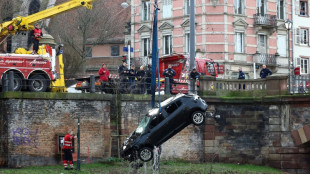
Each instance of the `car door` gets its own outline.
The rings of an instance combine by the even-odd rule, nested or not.
[[[150,128],[149,137],[148,137],[150,144],[154,145],[158,145],[158,142],[163,138],[161,137],[165,136],[165,130],[167,129],[163,128],[166,126],[165,122],[165,118],[163,114],[161,113],[158,114],[152,117],[152,120],[150,122],[148,127]]]

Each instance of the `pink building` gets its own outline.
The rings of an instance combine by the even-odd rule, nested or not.
[[[195,0],[196,46],[196,56],[210,58],[219,63],[225,66],[225,73],[220,76],[223,78],[237,78],[238,72],[238,67],[242,67],[248,78],[259,78],[260,65],[265,64],[274,74],[279,73],[287,73],[288,61],[287,30],[284,23],[287,18],[291,19],[291,0],[279,0],[275,1],[267,0]],[[189,53],[189,39],[190,25],[189,18],[190,11],[189,4],[190,0],[158,0],[160,10],[158,15],[159,37],[159,56],[168,55],[174,53]],[[146,64],[150,63],[152,36],[152,24],[154,9],[154,0],[131,0],[131,44],[134,48],[134,59],[141,64]]]

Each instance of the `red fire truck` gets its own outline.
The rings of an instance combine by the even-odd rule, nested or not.
[[[189,67],[189,55],[183,54],[172,54],[174,55],[164,56],[159,58],[159,70],[162,83],[161,86],[161,91],[165,90],[164,89],[164,80],[163,71],[168,68],[168,65],[172,65],[172,69],[174,69],[176,73],[176,76],[172,77],[174,78],[174,83],[172,91],[172,93],[188,93],[189,77],[190,72]],[[196,57],[195,60],[196,70],[202,75],[214,76],[218,77],[218,74],[223,74],[224,72],[224,66],[214,62],[213,60],[208,58]],[[197,86],[199,86],[199,82],[197,82]]]

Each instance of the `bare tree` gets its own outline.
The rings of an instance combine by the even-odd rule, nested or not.
[[[102,43],[111,38],[122,35],[122,33],[124,30],[124,26],[128,19],[129,10],[123,10],[118,7],[113,7],[113,3],[107,3],[102,0],[99,0],[93,3],[93,10],[88,10],[85,8],[80,8],[71,12],[66,13],[58,16],[53,19],[48,29],[52,35],[58,39],[58,42],[63,42],[66,49],[70,50],[70,55],[65,55],[70,57],[64,57],[66,69],[67,69],[66,73],[73,75],[78,69],[83,74],[85,74],[86,68],[85,63],[87,54],[88,54],[86,47],[89,44],[94,45],[97,43]],[[124,18],[120,15],[123,13],[127,13],[126,17]],[[120,6],[120,3],[116,5]],[[91,39],[91,43],[89,42]]]

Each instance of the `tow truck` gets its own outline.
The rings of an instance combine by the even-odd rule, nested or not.
[[[67,92],[65,85],[63,68],[64,68],[61,46],[53,47],[47,44],[39,47],[38,55],[32,55],[30,50],[29,52],[23,48],[18,48],[15,53],[0,54],[0,76],[3,80],[4,75],[12,71],[14,72],[14,91],[24,90],[38,92],[52,91],[53,92]],[[34,24],[39,21],[45,19],[73,10],[80,7],[84,6],[88,9],[92,9],[92,2],[97,0],[72,0],[53,7],[25,17],[20,16],[16,17],[10,21],[7,21],[0,24],[0,44],[6,41],[7,37],[20,33],[26,32],[34,29]],[[2,79],[0,82],[0,86],[2,86]]]

